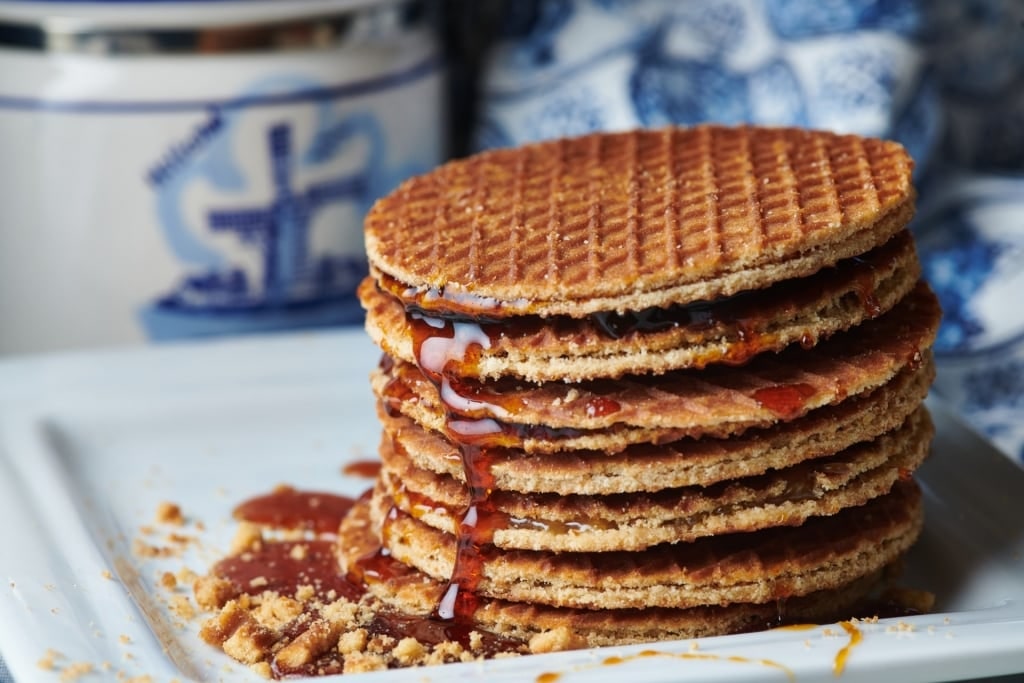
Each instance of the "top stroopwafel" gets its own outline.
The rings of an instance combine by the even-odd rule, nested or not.
[[[899,144],[854,136],[791,129],[703,126],[587,136],[483,153],[410,180],[375,205],[365,221],[367,254],[377,281],[406,302],[426,308],[500,316],[528,313],[579,316],[599,311],[630,310],[712,299],[804,275],[883,243],[907,223],[913,211],[912,162]]]

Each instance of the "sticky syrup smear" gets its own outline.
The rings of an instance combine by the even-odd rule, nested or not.
[[[796,383],[792,384],[767,386],[755,390],[753,397],[760,405],[784,419],[790,419],[801,414],[806,410],[807,400],[815,395],[816,391],[815,386],[805,383]]]
[[[392,558],[383,544],[374,552],[359,560],[357,570],[346,576],[339,571],[336,533],[342,518],[356,501],[349,498],[279,486],[270,493],[244,501],[235,508],[236,519],[287,532],[299,530],[307,533],[301,540],[273,540],[265,538],[245,551],[222,559],[212,567],[210,574],[228,582],[233,596],[247,595],[256,596],[270,592],[286,596],[296,595],[300,590],[310,590],[320,605],[342,598],[358,603],[367,593],[367,584],[376,581],[401,582],[409,573],[409,569]],[[523,652],[523,643],[476,629],[468,619],[414,616],[377,608],[369,622],[362,626],[370,638],[383,637],[399,640],[410,636],[429,648],[456,641],[469,651],[473,633],[477,642],[472,652],[490,659],[501,653]],[[299,676],[309,677],[342,673],[346,661],[332,647],[299,664],[281,663],[275,655],[270,662],[269,675],[277,679]],[[320,607],[307,604],[299,615],[282,628],[277,646],[269,633],[256,634],[270,650],[281,645],[315,637]],[[246,621],[244,615],[236,611],[227,619],[205,626],[203,638],[209,643],[223,646]],[[475,607],[456,605],[454,612],[458,615]],[[472,590],[455,596],[464,603]]]
[[[346,464],[342,469],[342,473],[347,476],[369,479],[375,479],[381,471],[381,462],[378,460],[358,460]]]
[[[590,670],[599,666],[604,667],[615,666],[644,659],[658,657],[688,661],[709,661],[759,665],[782,671],[790,681],[796,681],[796,676],[790,668],[779,662],[770,659],[752,658],[734,655],[718,655],[713,653],[697,652],[697,646],[695,641],[691,646],[691,651],[683,653],[674,653],[655,650],[644,650],[633,655],[605,657],[599,664],[580,667],[575,670],[580,672]],[[845,669],[852,650],[863,641],[863,634],[855,620],[837,622],[849,637],[848,642],[836,653],[833,664],[833,673],[836,678],[841,677]],[[536,676],[535,683],[556,683],[563,677],[561,672],[546,672]],[[790,630],[801,631],[821,628],[819,624],[796,623],[782,626],[778,630]]]
[[[341,522],[355,501],[350,498],[330,493],[304,491],[300,491],[288,486],[278,486],[271,493],[246,500],[234,509],[234,517],[239,520],[281,529],[294,530],[298,529],[321,533],[336,533]]]
[[[860,629],[852,621],[843,621],[839,624],[849,636],[849,640],[847,644],[839,650],[835,657],[833,665],[833,672],[836,677],[841,676],[846,666],[851,650],[856,646],[861,643],[863,639],[863,635]]]
[[[431,614],[433,619],[458,625],[462,628],[472,628],[475,613],[479,605],[478,589],[485,572],[484,548],[493,541],[494,532],[507,526],[507,517],[495,509],[490,497],[495,485],[491,467],[491,448],[499,443],[503,433],[501,426],[492,416],[506,414],[509,408],[490,404],[482,391],[468,396],[459,377],[478,360],[480,350],[490,347],[491,340],[479,323],[441,319],[414,312],[409,315],[416,361],[423,375],[435,385],[445,409],[445,433],[459,449],[466,484],[470,494],[469,504],[461,512],[454,567],[441,598]]]
[[[781,663],[768,659],[750,658],[733,655],[721,655],[696,651],[696,643],[692,643],[690,652],[680,653],[674,653],[657,650],[643,650],[633,655],[615,656],[606,657],[597,664],[579,667],[577,671],[586,671],[601,667],[606,667],[622,665],[630,662],[653,658],[661,658],[688,661],[708,661],[758,665],[781,671],[791,681],[796,681],[796,677],[793,671]],[[562,673],[552,672],[545,672],[536,677],[535,683],[556,683],[561,677]]]

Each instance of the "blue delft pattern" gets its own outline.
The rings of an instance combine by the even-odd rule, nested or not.
[[[310,101],[303,115],[312,114],[316,125],[305,150],[298,147],[295,116],[267,122],[263,140],[264,169],[248,167],[237,159],[239,130],[254,109],[246,106],[211,109],[206,120],[190,138],[171,150],[151,168],[148,179],[155,192],[158,218],[169,248],[189,272],[182,282],[139,313],[149,337],[156,340],[322,326],[360,322],[363,315],[353,291],[366,273],[365,258],[357,247],[344,253],[312,252],[310,246],[314,221],[332,207],[347,207],[355,217],[353,225],[334,225],[333,230],[359,234],[359,220],[373,201],[409,175],[426,170],[427,159],[417,164],[415,160],[426,155],[406,150],[406,165],[388,166],[386,139],[372,111],[352,111],[339,115],[334,101]],[[217,236],[229,236],[259,258],[257,272],[233,263],[211,246]],[[357,169],[302,185],[299,173],[323,168],[352,150],[363,160]],[[188,220],[186,191],[199,182],[213,188],[216,196],[200,222]],[[318,84],[303,82],[282,83],[279,79],[255,86],[246,97],[258,101],[261,94],[288,85],[296,92],[317,92]],[[258,179],[272,189],[261,201],[244,203],[239,197],[252,197]]]
[[[901,141],[915,158],[921,209],[913,227],[918,236],[925,273],[943,302],[945,317],[936,346],[940,367],[936,390],[1005,451],[1024,463],[1024,307],[1018,302],[1024,285],[1024,39],[1024,4],[1018,0],[820,0],[516,0],[512,20],[485,73],[475,146],[487,148],[596,130],[704,122],[790,124],[892,138]]]

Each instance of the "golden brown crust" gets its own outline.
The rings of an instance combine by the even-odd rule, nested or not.
[[[489,504],[502,522],[492,536],[494,545],[503,549],[547,550],[557,552],[601,552],[623,550],[641,550],[662,543],[689,542],[701,537],[779,526],[795,526],[812,516],[832,515],[845,508],[861,505],[888,492],[896,480],[908,477],[925,459],[933,430],[926,411],[922,408],[896,430],[827,458],[815,459],[755,477],[724,482],[715,486],[665,489],[649,494],[573,495],[527,495],[501,490],[492,490]],[[414,467],[408,458],[386,446],[380,450],[385,463],[377,496],[386,496],[399,509],[427,525],[450,534],[457,534],[463,513],[470,503],[469,489],[450,477],[434,475]],[[531,464],[527,459],[521,466],[528,469]]]
[[[825,622],[851,615],[854,604],[877,586],[882,572],[870,573],[835,590],[813,592],[805,596],[782,599],[762,604],[737,603],[726,606],[704,606],[689,608],[660,608],[581,610],[536,603],[520,603],[483,597],[473,619],[480,627],[509,636],[526,639],[537,633],[568,626],[590,646],[602,646],[680,638],[696,638],[771,627],[782,622]],[[413,614],[428,614],[434,607],[445,585],[412,568],[393,561],[390,566],[392,576],[388,581],[371,582],[368,587],[374,597],[402,611]],[[375,552],[380,542],[370,518],[369,501],[358,503],[342,526],[339,536],[339,546],[343,571],[352,569],[359,558]]]
[[[482,412],[504,424],[523,427],[505,428],[504,445],[535,452],[581,449],[619,450],[634,442],[664,443],[687,436],[731,436],[753,427],[767,427],[876,388],[891,380],[905,367],[920,363],[934,338],[941,315],[937,299],[923,282],[889,313],[809,349],[791,347],[779,354],[762,354],[743,367],[712,366],[699,371],[681,371],[653,377],[635,377],[570,384],[556,382],[528,385],[509,380],[476,385],[466,382]],[[378,369],[371,377],[372,388],[389,409],[405,414],[426,428],[443,433],[445,421],[437,388],[413,366],[397,360],[389,370]],[[768,398],[775,393],[799,393],[798,401],[782,410]],[[615,408],[595,410],[595,406]]]
[[[496,488],[520,492],[595,495],[649,491],[688,486],[706,486],[730,479],[759,475],[771,469],[785,468],[811,458],[826,457],[862,441],[871,440],[899,426],[923,402],[934,376],[934,364],[928,356],[919,368],[906,368],[891,381],[862,396],[851,397],[837,405],[818,409],[805,417],[782,423],[768,429],[752,429],[737,437],[725,439],[684,439],[664,444],[639,443],[617,453],[600,450],[529,454],[517,449],[497,449],[490,451],[489,466]],[[436,432],[425,430],[409,418],[379,410],[385,433],[381,451],[400,450],[419,468],[464,481],[465,473],[456,446]]]
[[[479,356],[459,370],[462,375],[483,378],[515,376],[532,381],[577,381],[599,377],[613,378],[627,374],[659,373],[682,368],[699,368],[715,363],[741,364],[759,353],[778,351],[796,342],[809,345],[888,311],[914,287],[921,273],[911,236],[904,230],[882,247],[838,267],[720,302],[683,309],[655,309],[640,314],[647,319],[660,318],[660,324],[636,324],[636,313],[623,318],[605,316],[576,319],[509,318],[507,322],[483,324],[489,344],[476,349]],[[401,301],[379,289],[370,277],[359,288],[360,299],[367,311],[366,327],[372,339],[390,355],[415,364],[414,332]],[[613,320],[624,332],[614,337],[601,327],[609,326]]]
[[[798,527],[776,527],[754,532],[704,538],[692,542],[658,546],[638,552],[569,553],[488,549],[477,593],[491,598],[587,609],[683,608],[741,602],[762,603],[839,587],[884,567],[909,548],[920,532],[922,517],[919,492],[914,482],[899,482],[889,493],[857,508],[848,508],[832,516],[811,518]],[[386,544],[393,558],[439,581],[448,580],[454,565],[456,539],[394,509],[384,496],[371,509],[371,518],[379,530],[387,517]]]
[[[530,562],[538,554],[506,553],[511,563],[533,564],[532,574],[523,575],[513,568],[516,577],[535,577],[544,584],[533,590],[507,591],[502,587],[503,599],[482,596],[473,620],[482,627],[520,637],[566,624],[592,645],[619,644],[676,637],[697,637],[765,627],[781,619],[834,620],[873,587],[885,566],[897,560],[920,532],[920,500],[914,484],[901,483],[893,493],[851,514],[817,519],[798,536],[799,529],[781,529],[742,535],[748,540],[737,545],[733,536],[710,540],[706,545],[685,544],[684,548],[667,547],[662,554],[556,555]],[[392,559],[391,579],[368,584],[374,596],[409,613],[428,614],[443,590],[445,582]],[[351,569],[359,557],[372,553],[379,543],[368,502],[359,503],[340,530],[339,543],[343,568]],[[631,603],[628,592],[644,593],[641,603],[634,607],[573,608],[550,603],[580,602],[571,598],[589,594],[582,602],[599,602],[605,605]],[[716,605],[713,596],[724,597],[728,594],[754,596],[756,601]],[[507,598],[516,592],[539,592],[541,599],[524,602]],[[497,562],[499,575],[510,563]],[[813,585],[835,585],[815,591]],[[837,526],[852,523],[837,534]],[[698,592],[713,599],[697,598]],[[580,580],[592,589],[581,588]]]
[[[374,204],[365,222],[366,248],[372,266],[413,289],[443,288],[450,299],[505,312],[579,315],[602,310],[627,310],[712,299],[810,273],[881,244],[906,225],[913,210],[912,161],[898,143],[818,131],[711,125],[590,135],[489,152],[453,162],[402,184],[395,192]]]

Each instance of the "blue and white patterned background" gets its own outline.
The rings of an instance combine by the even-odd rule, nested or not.
[[[703,122],[793,124],[901,140],[917,161],[915,176],[921,194],[914,226],[927,276],[943,302],[945,317],[936,348],[940,366],[936,390],[1011,457],[1024,465],[1024,237],[1024,0],[686,0],[520,0],[507,3],[499,40],[484,73],[474,145],[480,149],[597,130]]]

